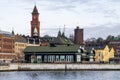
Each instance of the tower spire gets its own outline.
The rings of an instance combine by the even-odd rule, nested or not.
[[[36,6],[35,4],[32,14],[39,14],[38,11],[37,7]]]
[[[59,37],[61,37],[61,32],[59,27],[58,36]]]
[[[62,36],[63,37],[65,37],[65,26],[67,25],[64,25]]]
[[[12,26],[12,35],[14,35],[14,30]]]

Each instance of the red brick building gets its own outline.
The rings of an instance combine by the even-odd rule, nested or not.
[[[36,6],[35,5],[32,13],[32,15],[31,28],[31,37],[35,37],[33,38],[37,37],[40,37],[40,26],[39,15],[38,10]]]
[[[11,35],[13,34],[8,34],[3,31],[1,31],[0,34],[0,63],[4,62],[7,63],[11,62],[11,61],[15,60],[16,56],[14,52],[15,52],[15,47],[14,42],[15,44],[14,38],[15,37]]]
[[[74,43],[76,44],[83,45],[84,43],[83,36],[84,38],[83,34],[84,35],[83,29],[81,27],[80,29],[78,25],[77,27],[74,31]]]
[[[2,34],[0,34],[0,53],[14,53],[14,37],[12,36],[6,36]]]
[[[114,48],[116,54],[120,53],[120,38],[115,38],[111,40],[110,40],[108,44],[109,46]]]
[[[9,63],[15,60],[16,59],[16,55],[13,53],[0,53],[0,63]]]

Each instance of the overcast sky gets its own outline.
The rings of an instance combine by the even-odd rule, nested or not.
[[[31,29],[30,23],[32,16],[31,18],[31,13],[33,10],[35,3],[37,7],[40,14],[39,18],[40,20],[40,26],[41,30],[40,35],[43,36],[47,34],[51,36],[56,36],[58,32],[59,28],[62,32],[65,24],[65,33],[67,36],[74,33],[74,28],[75,30],[76,26],[80,26],[80,28],[84,28],[84,33],[85,39],[92,37],[101,37],[105,38],[108,35],[112,35],[116,36],[120,34],[120,0],[0,0],[0,29],[2,30],[11,32],[13,27],[16,34],[21,34],[30,35],[30,27]]]

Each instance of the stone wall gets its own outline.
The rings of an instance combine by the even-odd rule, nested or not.
[[[0,66],[0,71],[11,71],[15,70],[16,71],[21,70],[25,71],[23,70],[120,70],[120,64],[11,64],[7,66]]]
[[[10,64],[8,65],[1,65],[0,67],[0,71],[17,71],[18,69],[18,64]]]
[[[19,70],[23,70],[27,69],[28,70],[120,70],[120,65],[110,64],[20,64],[19,66]]]

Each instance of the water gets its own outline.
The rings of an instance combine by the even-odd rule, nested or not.
[[[120,71],[66,71],[68,72],[62,71],[23,71],[19,72],[15,71],[16,72],[0,72],[0,80],[120,80]]]

